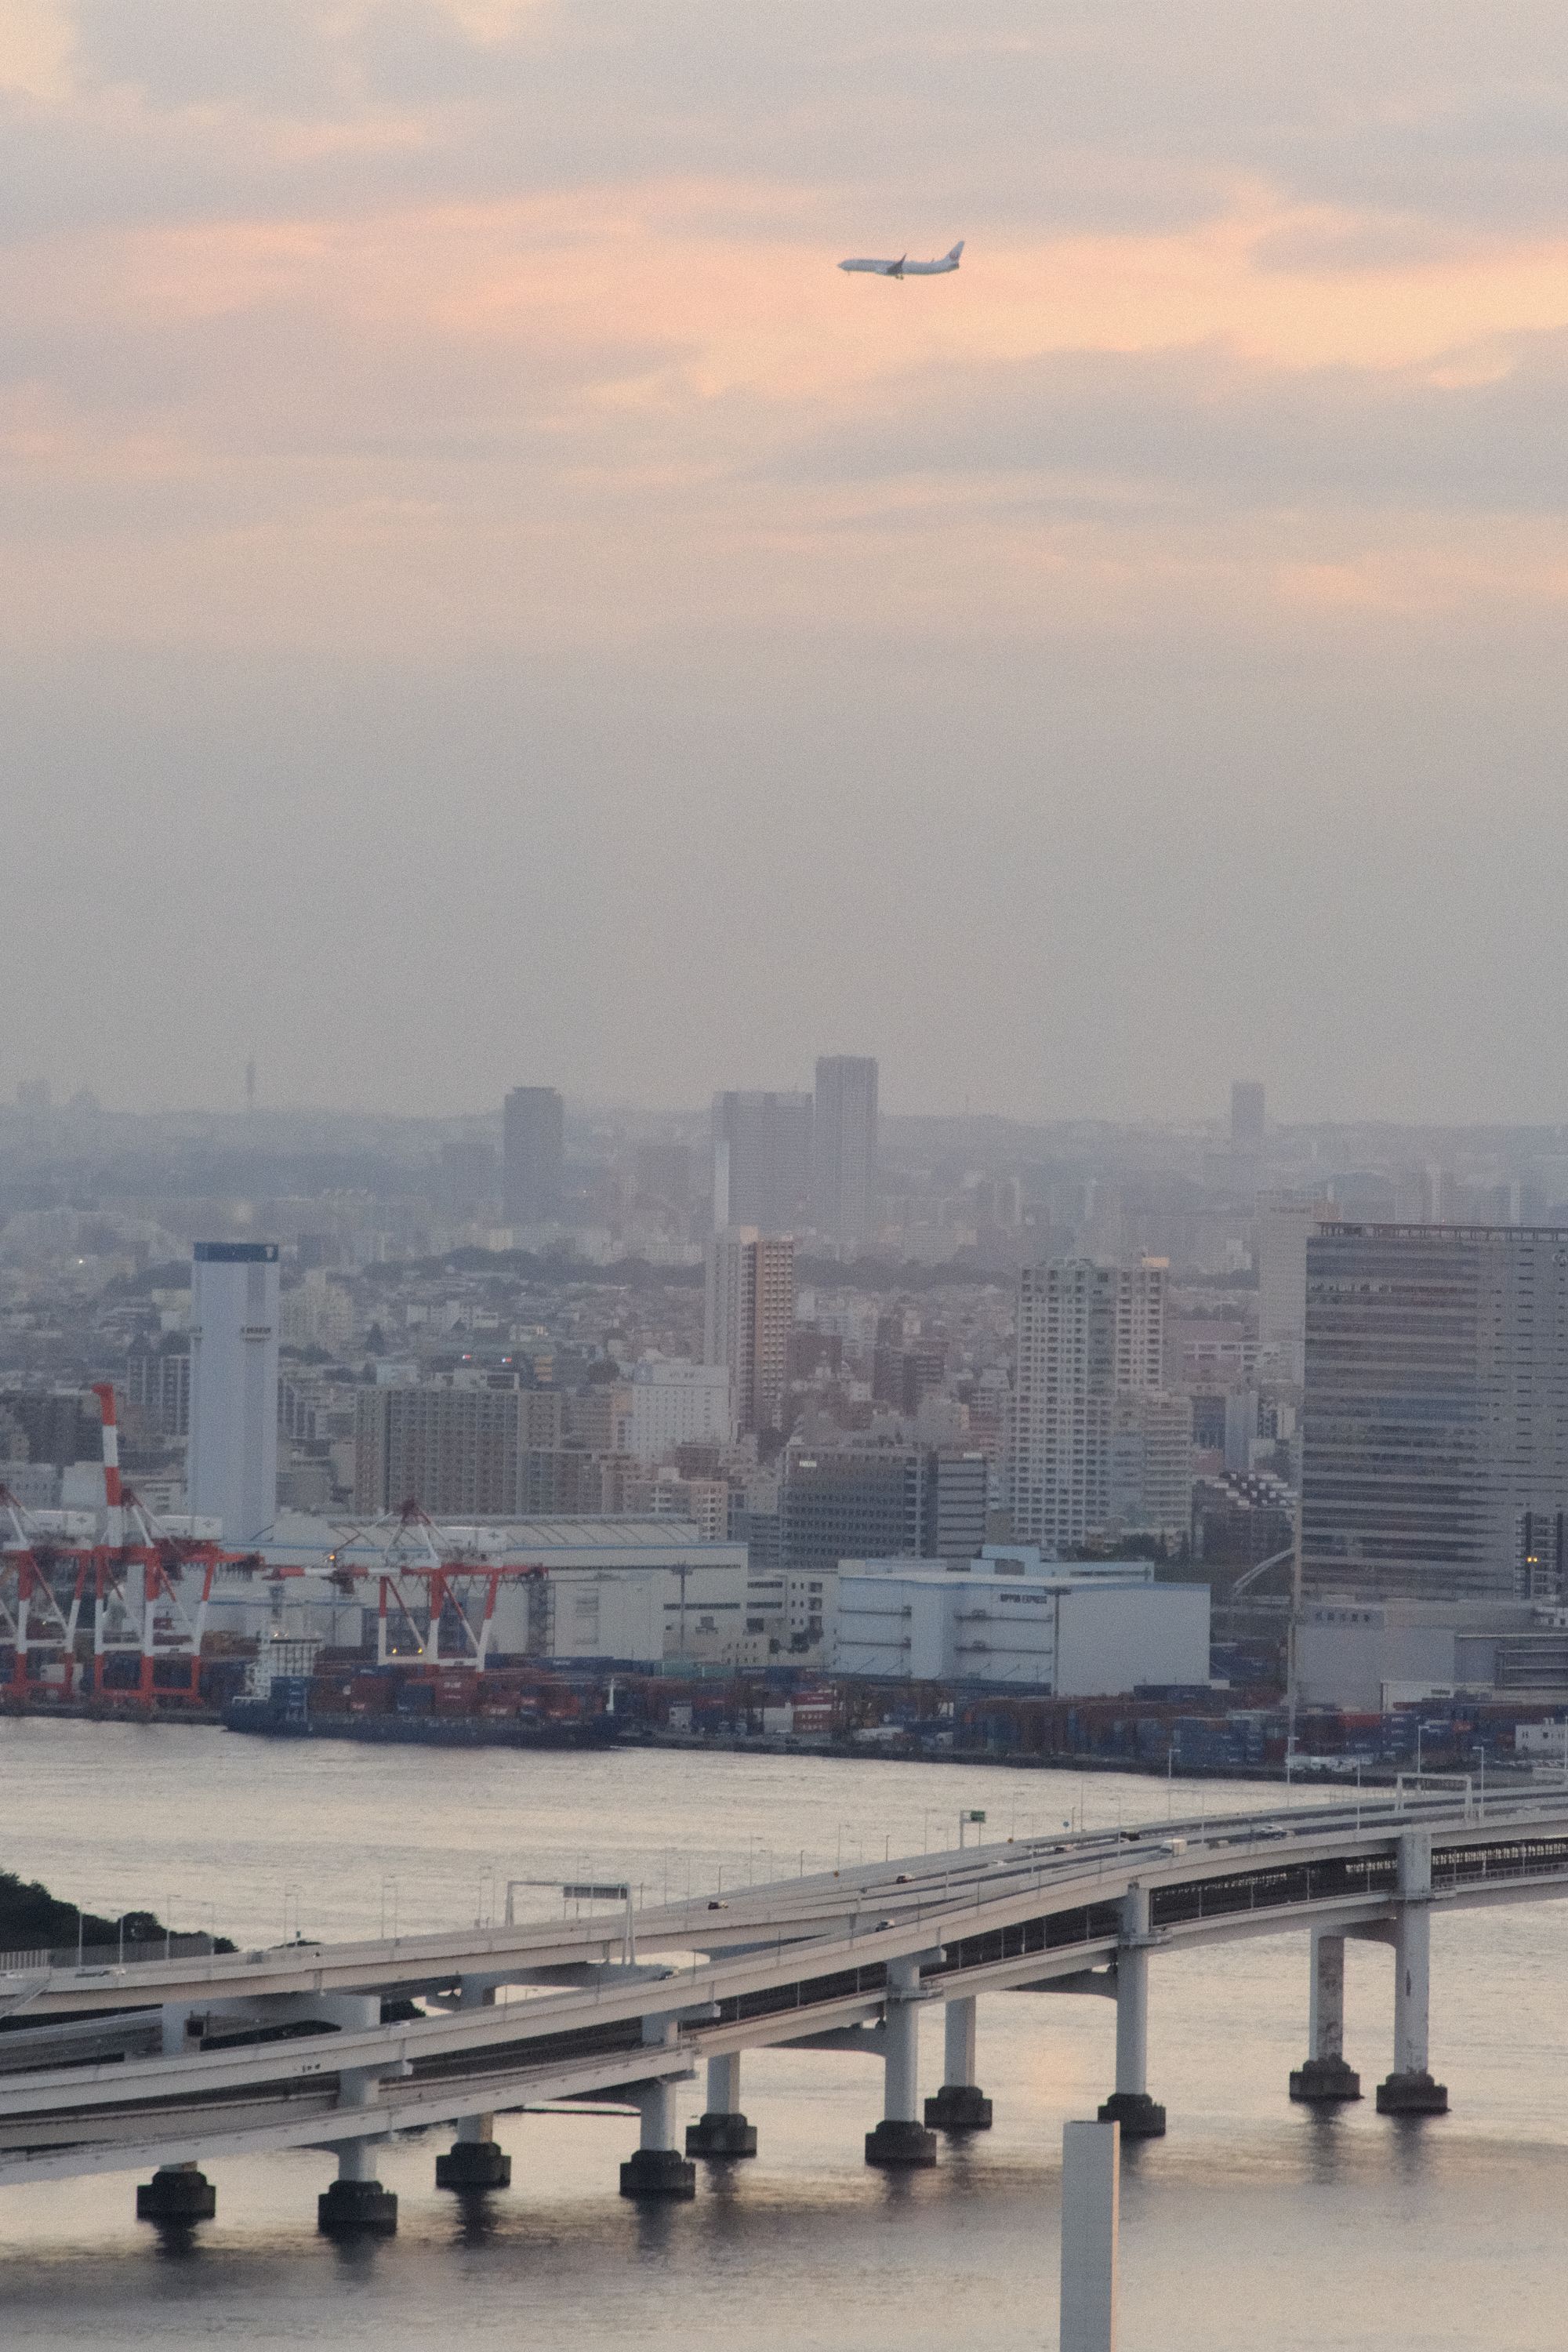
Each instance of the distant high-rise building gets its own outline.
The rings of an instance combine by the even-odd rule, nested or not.
[[[99,1402],[90,1390],[62,1386],[47,1390],[17,1388],[0,1391],[0,1411],[25,1447],[24,1459],[61,1468],[81,1462],[96,1462],[101,1458],[101,1414]]]
[[[550,1222],[560,1215],[563,1191],[563,1100],[557,1090],[542,1087],[520,1087],[509,1092],[504,1105],[502,1192],[505,1222],[526,1227]]]
[[[794,1243],[792,1237],[762,1234],[754,1228],[730,1228],[712,1236],[708,1248],[703,1361],[728,1368],[736,1433],[744,1434],[781,1427],[787,1385],[789,1340],[795,1316]]]
[[[1108,1494],[1108,1525],[1116,1532],[1153,1534],[1173,1547],[1190,1538],[1193,1486],[1193,1400],[1181,1390],[1150,1391],[1119,1395],[1112,1403]]]
[[[191,1512],[221,1519],[226,1542],[250,1543],[271,1526],[276,1514],[279,1296],[279,1249],[277,1244],[197,1242],[194,1249],[190,1337],[188,1500]]]
[[[435,1189],[437,1207],[443,1215],[458,1222],[467,1222],[492,1216],[498,1194],[497,1156],[492,1139],[482,1134],[469,1133],[447,1140],[442,1146]]]
[[[1163,1386],[1164,1328],[1168,1267],[1163,1260],[1118,1268],[1079,1258],[1025,1269],[1021,1276],[1017,1318],[1017,1366],[1008,1476],[1015,1538],[1044,1548],[1075,1546],[1108,1527],[1112,1517],[1112,1468],[1117,1401],[1161,1391]]]
[[[1308,1239],[1325,1217],[1334,1213],[1325,1203],[1300,1202],[1279,1195],[1260,1198],[1258,1211],[1258,1364],[1261,1371],[1297,1385],[1303,1380],[1304,1361]]]
[[[368,1514],[393,1511],[410,1499],[436,1517],[456,1518],[515,1513],[520,1506],[521,1386],[516,1375],[474,1373],[421,1385],[389,1384],[359,1390],[356,1400],[354,1507]]]
[[[1568,1229],[1341,1223],[1329,1223],[1308,1239],[1300,1587],[1309,1600],[1412,1598],[1429,1601],[1568,1600]]]
[[[819,1056],[816,1066],[813,1214],[816,1229],[826,1237],[849,1245],[871,1238],[877,1228],[878,1105],[879,1065],[872,1056]]]
[[[907,1446],[867,1446],[790,1454],[781,1485],[779,1505],[781,1555],[784,1567],[829,1570],[847,1559],[900,1557],[967,1560],[977,1555],[985,1539],[988,1478],[986,1459],[980,1452]]]
[[[813,1145],[813,1097],[803,1092],[727,1091],[714,1095],[712,1108],[713,1230],[751,1225],[763,1232],[785,1233],[804,1223],[808,1213]]]
[[[1258,1081],[1236,1080],[1231,1087],[1231,1149],[1238,1156],[1257,1158],[1263,1154],[1266,1136],[1265,1086]]]
[[[188,1339],[184,1333],[166,1333],[156,1341],[132,1350],[127,1356],[126,1384],[128,1399],[139,1411],[147,1432],[170,1438],[189,1436],[191,1358]]]
[[[691,1150],[686,1143],[656,1141],[640,1143],[636,1150],[634,1169],[637,1195],[640,1202],[659,1204],[680,1217],[690,1206],[692,1186]]]

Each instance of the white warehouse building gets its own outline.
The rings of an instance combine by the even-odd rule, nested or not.
[[[1062,1564],[1016,1554],[950,1567],[902,1559],[840,1562],[833,1660],[836,1673],[881,1679],[978,1685],[1064,1697],[1115,1696],[1148,1685],[1202,1685],[1209,1681],[1210,1591],[1205,1584],[1156,1584],[1148,1562]]]

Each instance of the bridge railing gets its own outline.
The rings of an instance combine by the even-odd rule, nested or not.
[[[216,1949],[214,1937],[204,1932],[139,1939],[121,1944],[42,1948],[0,1953],[0,1977],[35,1973],[43,1969],[95,1971],[159,1963],[174,1959],[210,1957]]]

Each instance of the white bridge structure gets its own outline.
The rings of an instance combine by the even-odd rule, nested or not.
[[[391,2137],[448,2126],[455,2142],[436,2162],[438,2185],[474,2193],[506,2186],[510,2162],[492,2137],[495,2114],[606,2100],[640,2111],[640,2146],[621,2168],[625,2194],[690,2197],[696,2159],[753,2156],[758,2137],[740,2105],[742,2053],[780,2045],[870,2054],[883,2066],[882,2116],[865,2141],[868,2163],[900,2167],[934,2162],[937,2133],[984,2129],[992,2105],[975,2079],[975,2002],[991,1993],[1109,1993],[1116,2002],[1116,2081],[1101,2112],[1129,2137],[1157,2137],[1166,2123],[1147,2083],[1147,1970],[1163,1955],[1238,1937],[1298,1932],[1310,1938],[1309,2046],[1290,2095],[1327,2103],[1362,2095],[1342,2045],[1344,1940],[1376,1940],[1393,1947],[1393,2063],[1376,2101],[1389,2115],[1440,2114],[1447,2102],[1427,2063],[1429,1936],[1435,1908],[1511,1904],[1568,1895],[1568,1790],[1543,1796],[1407,1795],[977,1847],[800,1877],[634,1912],[618,1885],[590,1890],[615,1912],[323,1946],[298,1941],[239,1953],[15,1955],[0,1963],[0,2184],[143,2168],[138,2212],[179,2226],[213,2214],[216,2190],[198,2167],[236,2155],[306,2147],[331,2153],[338,2175],[320,2199],[318,2222],[328,2232],[394,2230],[397,2200],[377,2179],[377,2151]],[[918,2065],[920,2015],[931,2003],[945,2011],[943,2081],[921,2106]],[[677,2147],[677,2095],[704,2067],[706,2110]]]

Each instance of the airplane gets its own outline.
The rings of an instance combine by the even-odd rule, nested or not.
[[[960,240],[943,257],[921,262],[910,262],[906,255],[896,261],[879,258],[851,258],[841,261],[837,266],[843,270],[852,272],[867,272],[900,279],[908,276],[926,276],[946,274],[958,270],[963,248],[963,240]]]

